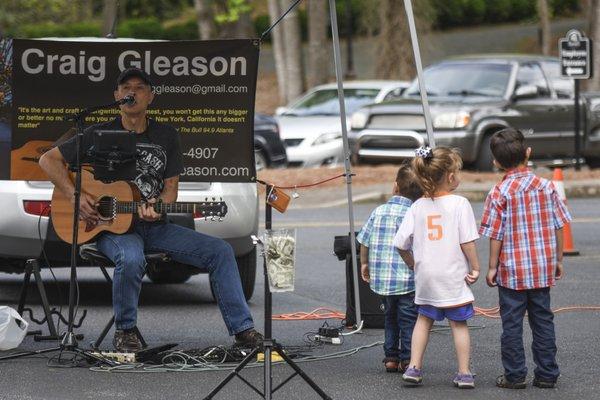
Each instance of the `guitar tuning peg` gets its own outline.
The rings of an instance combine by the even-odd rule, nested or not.
[[[211,222],[214,222],[215,220],[215,216],[211,216]]]
[[[223,220],[222,216],[221,218],[220,216],[218,219],[219,222],[222,222]]]

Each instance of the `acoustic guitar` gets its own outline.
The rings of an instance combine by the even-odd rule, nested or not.
[[[96,199],[96,208],[100,216],[98,223],[90,223],[80,219],[78,230],[78,244],[86,243],[104,231],[120,234],[130,231],[137,215],[138,207],[143,204],[139,190],[133,183],[122,181],[107,184],[94,179],[92,173],[86,170],[82,170],[82,191],[89,194]],[[158,202],[152,205],[157,213],[191,213],[206,219],[219,220],[227,214],[227,205],[222,201],[206,201],[194,203],[185,202],[167,203]],[[62,240],[72,244],[74,208],[70,198],[66,197],[61,191],[55,188],[53,192],[51,203],[51,216],[55,231]]]

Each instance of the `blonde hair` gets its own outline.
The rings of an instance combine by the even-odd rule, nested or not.
[[[426,158],[417,156],[412,160],[412,166],[419,185],[427,197],[433,198],[438,187],[442,184],[443,180],[448,173],[453,173],[459,171],[462,167],[462,159],[458,150],[454,148],[442,147],[436,147],[432,152],[431,156]]]

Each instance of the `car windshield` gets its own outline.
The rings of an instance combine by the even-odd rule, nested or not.
[[[337,89],[322,89],[314,92],[308,95],[295,104],[282,115],[289,116],[305,116],[328,115],[335,116],[340,114],[340,110]],[[373,88],[362,88],[360,89],[344,89],[345,104],[346,112],[349,115],[361,107],[374,101],[381,89]]]
[[[428,96],[473,96],[502,97],[506,90],[510,76],[512,66],[505,64],[477,63],[448,63],[432,67],[428,69],[424,72],[424,79]],[[416,78],[409,88],[405,91],[405,96],[410,96],[419,95],[420,92],[418,82]]]

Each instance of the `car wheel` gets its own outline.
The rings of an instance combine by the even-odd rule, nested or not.
[[[174,262],[167,264],[158,266],[148,265],[147,274],[151,281],[156,284],[177,284],[186,282],[193,274],[189,270],[187,266],[183,264]]]
[[[245,255],[240,257],[236,257],[236,259],[240,276],[242,287],[246,300],[250,300],[253,295],[255,285],[257,264],[256,249],[255,247],[251,252]]]
[[[481,143],[478,156],[474,164],[474,168],[478,171],[488,172],[494,170],[493,161],[493,156],[490,148],[491,134],[486,134]]]
[[[268,160],[261,149],[255,149],[255,158],[256,170],[259,171],[268,168]]]
[[[600,157],[586,157],[585,159],[586,163],[590,169],[595,169],[600,168]]]

